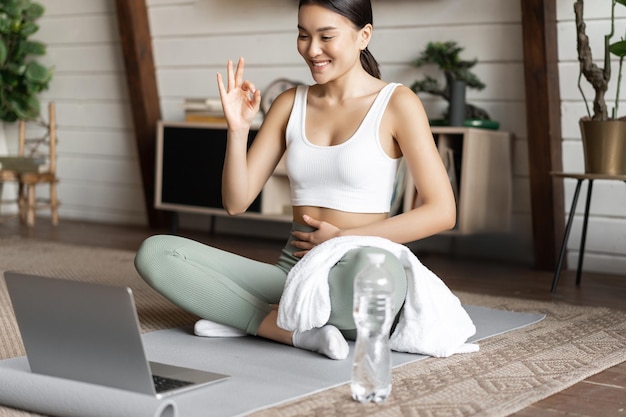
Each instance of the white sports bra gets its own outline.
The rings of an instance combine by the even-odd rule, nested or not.
[[[293,106],[286,130],[286,167],[291,189],[291,201],[293,206],[313,206],[360,213],[389,213],[397,173],[401,158],[390,158],[380,145],[379,132],[381,119],[394,90],[399,84],[392,82],[381,89],[374,102],[355,133],[346,142],[332,146],[317,146],[308,141],[305,134],[305,127],[308,86],[302,85],[297,87]]]

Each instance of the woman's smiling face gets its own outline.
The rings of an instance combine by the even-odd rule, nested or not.
[[[314,80],[319,84],[324,84],[330,81],[337,79],[353,70],[360,67],[360,52],[366,47],[369,40],[370,26],[360,30],[356,29],[350,20],[337,13],[318,5],[305,5],[300,8],[298,15],[298,51],[309,67]]]

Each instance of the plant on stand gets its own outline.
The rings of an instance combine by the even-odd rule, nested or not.
[[[44,13],[44,8],[40,4],[27,0],[0,0],[0,155],[8,154],[8,149],[4,126],[4,122],[14,122],[18,120],[32,120],[40,117],[40,106],[38,94],[47,89],[52,77],[52,70],[38,63],[35,58],[46,54],[46,46],[42,43],[29,38],[37,32],[39,28],[36,22]],[[2,191],[0,187],[0,200],[2,200]]]
[[[623,36],[618,42],[610,43],[615,34],[615,10],[617,5],[626,6],[626,0],[611,0],[611,8],[610,29],[608,34],[604,36],[603,51],[603,68],[594,63],[583,14],[584,6],[584,0],[577,0],[574,2],[579,68],[578,87],[584,100],[587,111],[587,115],[581,118],[580,123],[585,161],[585,172],[601,174],[626,174],[626,121],[624,117],[618,117],[618,112],[623,61],[626,54],[626,41]],[[606,102],[606,96],[611,78],[611,56],[615,56],[619,59],[617,81],[614,106],[609,114]],[[583,77],[589,82],[595,93],[593,101],[593,112],[590,108],[588,101],[581,84]]]

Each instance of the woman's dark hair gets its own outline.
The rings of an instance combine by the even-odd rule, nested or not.
[[[373,16],[371,2],[370,0],[299,0],[299,8],[305,5],[317,5],[338,13],[352,22],[355,26],[359,30],[368,24],[373,24]],[[361,53],[360,60],[363,67],[370,75],[380,79],[381,75],[378,63],[367,47]]]

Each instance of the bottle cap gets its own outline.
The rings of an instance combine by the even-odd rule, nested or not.
[[[385,261],[385,254],[383,253],[368,253],[367,256],[369,262],[376,265],[382,265]]]

